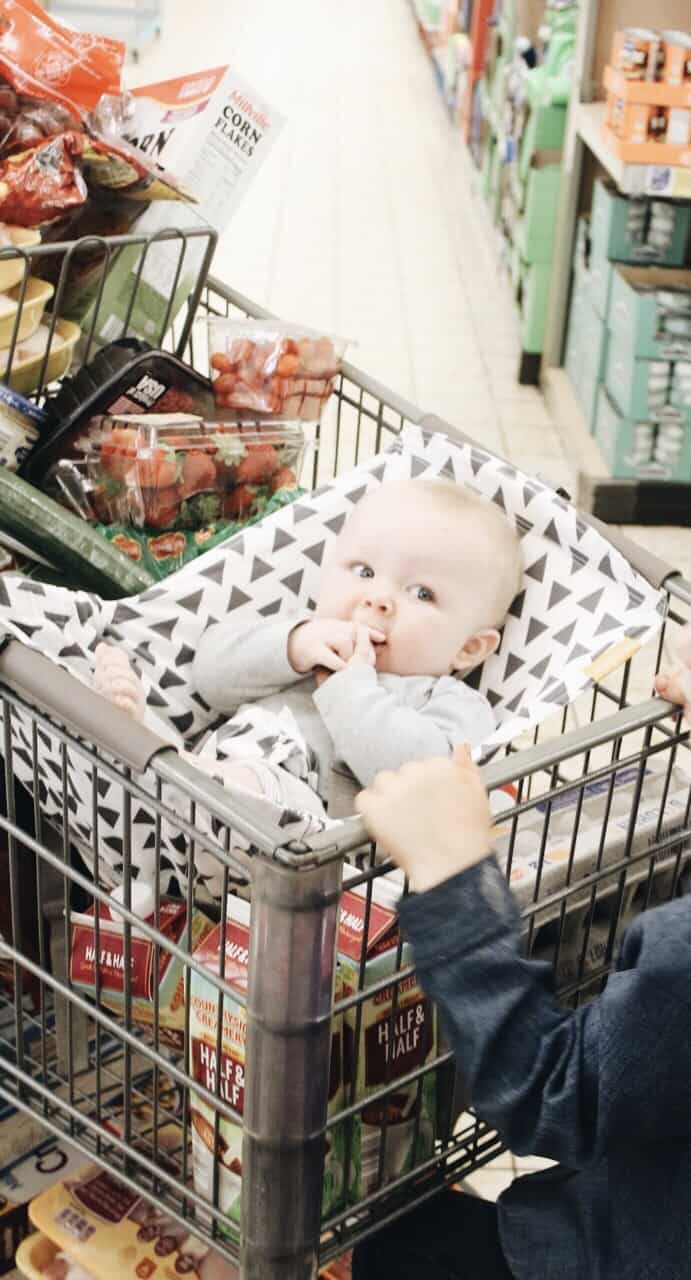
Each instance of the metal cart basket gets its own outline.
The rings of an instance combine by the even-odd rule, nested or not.
[[[231,1260],[241,1259],[245,1280],[312,1278],[323,1263],[496,1156],[502,1141],[469,1107],[454,1062],[415,983],[410,958],[395,933],[387,970],[373,979],[365,943],[381,914],[380,884],[391,866],[377,860],[358,818],[293,847],[271,848],[250,814],[231,809],[223,789],[42,656],[11,640],[0,654],[5,803],[2,827],[9,887],[4,940],[0,939],[0,1097],[15,1107],[23,1124],[66,1137],[90,1157]],[[531,822],[538,869],[522,911],[527,951],[555,963],[561,999],[573,1008],[603,989],[623,930],[634,914],[685,891],[690,881],[691,789],[685,773],[686,734],[670,705],[648,697],[663,651],[663,637],[600,678],[578,704],[526,743],[514,744],[483,769],[507,843],[506,865],[509,876],[523,823]],[[157,778],[155,856],[161,858],[161,825],[173,818],[193,844],[217,859],[227,892],[241,880],[251,901],[248,978],[244,988],[222,945],[214,973],[194,954],[194,882],[188,877],[185,926],[173,939],[164,929],[158,888],[152,924],[135,914],[128,824],[142,795],[140,772],[146,767]],[[49,825],[42,815],[38,767],[44,734],[48,731],[88,764],[93,792],[94,862],[98,868],[98,792],[101,779],[117,777],[125,791],[124,894],[119,906],[94,882],[73,850],[66,764],[62,772],[63,822]],[[424,414],[349,365],[344,367],[310,478],[315,485],[372,453]],[[76,918],[93,902],[107,905],[120,923],[124,963],[119,1014],[96,976],[91,995],[75,984],[69,961]],[[383,1009],[376,1034],[385,1045],[404,1033],[411,1016],[426,1024],[423,1060],[396,1079],[384,1052],[378,1087],[358,1092],[360,1060],[374,1005]],[[191,322],[196,314],[265,314],[219,282],[209,278],[176,331],[181,352],[203,369],[207,353]],[[635,546],[623,546],[630,561],[667,593],[667,623],[686,620],[691,584]],[[336,950],[345,861],[351,866],[348,888],[360,905],[360,941],[345,989]],[[205,1084],[191,1069],[193,993],[203,979],[215,1029]],[[168,965],[178,965],[184,1004],[181,1039],[172,1045],[164,1029],[158,982]],[[150,1026],[145,1028],[133,1017],[133,951],[147,944],[154,975]],[[30,794],[16,782],[12,724],[19,713],[27,717],[35,783]],[[558,888],[549,878],[550,826],[566,805],[571,815]],[[594,855],[587,874],[577,866],[577,844],[593,795],[599,807]],[[224,1009],[231,1008],[245,1040],[246,1063],[227,1063],[223,1053]],[[193,1174],[202,1139],[211,1154],[212,1181],[203,1190]],[[170,815],[164,798],[168,784],[187,795],[187,812]],[[218,907],[201,903],[225,937],[229,919],[225,892]],[[232,1125],[242,1129],[241,1157],[230,1170],[226,1161]],[[235,1217],[224,1204],[229,1173],[242,1184]],[[214,841],[196,819],[201,806],[214,816]],[[334,1149],[341,1153],[336,1186],[325,1172]],[[236,848],[233,831],[251,840],[251,853]],[[364,1126],[376,1130],[376,1141],[363,1151]],[[95,953],[101,953],[100,921],[95,915]],[[645,839],[636,840],[645,797]],[[652,817],[648,788],[651,771],[656,779]],[[626,782],[625,820],[618,796],[621,780]],[[676,819],[667,817],[671,793],[677,795]],[[346,1044],[346,1071],[333,1068]],[[202,1135],[197,1115],[211,1116]]]

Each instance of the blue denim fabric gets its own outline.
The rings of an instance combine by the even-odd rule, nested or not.
[[[478,1115],[497,1129],[514,1153],[553,1158],[559,1167],[517,1179],[499,1200],[500,1239],[515,1280],[682,1280],[691,1276],[691,898],[682,898],[637,917],[623,941],[617,967],[600,998],[576,1012],[561,1010],[554,997],[552,966],[522,957],[517,908],[494,857],[422,895],[404,898],[399,907],[402,929],[413,945],[420,980],[437,1004]]]

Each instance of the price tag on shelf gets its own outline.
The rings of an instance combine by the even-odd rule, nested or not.
[[[670,198],[687,199],[691,198],[691,168],[674,167],[658,165],[659,166],[646,166],[646,194],[656,196],[662,196]]]

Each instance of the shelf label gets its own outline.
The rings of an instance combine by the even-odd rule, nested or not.
[[[685,168],[658,165],[646,167],[646,193],[650,195],[691,199],[691,168]]]

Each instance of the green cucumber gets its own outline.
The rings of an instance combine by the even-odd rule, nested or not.
[[[64,573],[74,588],[90,590],[107,599],[115,599],[136,594],[151,586],[155,580],[149,572],[135,564],[109,543],[86,522],[72,514],[46,495],[13,473],[0,467],[0,527],[27,547],[41,555]]]

